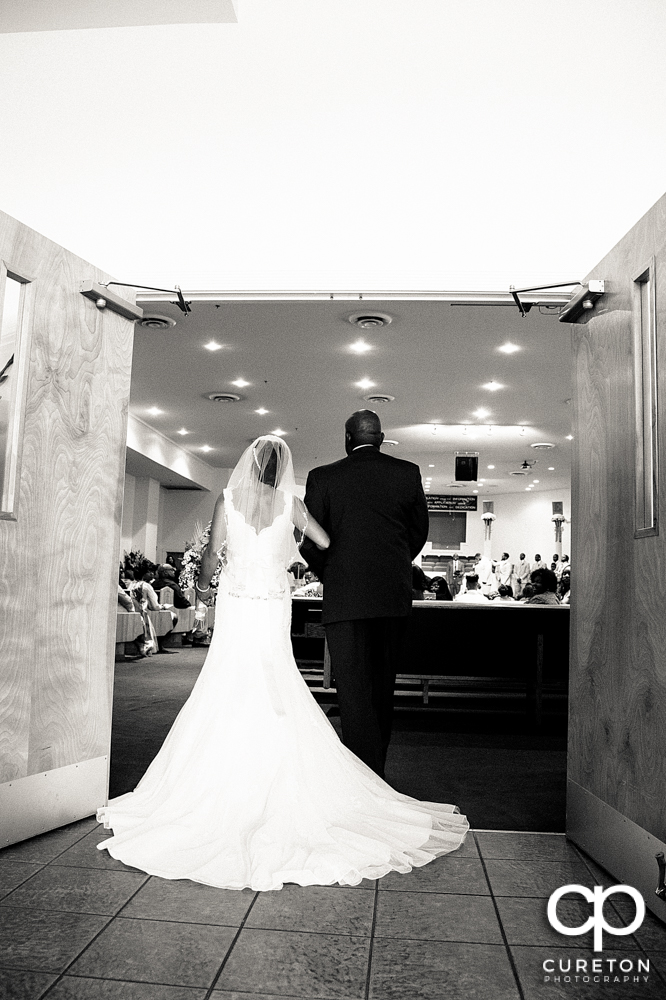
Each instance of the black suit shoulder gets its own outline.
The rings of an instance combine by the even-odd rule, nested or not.
[[[421,474],[419,466],[413,462],[395,457],[374,449],[365,449],[359,453],[355,453],[332,463],[314,468],[310,471],[309,476],[314,480],[325,481],[336,478],[339,474],[353,473],[353,471],[375,463],[381,463],[384,467],[389,468],[396,472],[401,472],[415,476],[420,479]]]

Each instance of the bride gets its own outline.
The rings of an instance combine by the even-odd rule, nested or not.
[[[453,805],[419,801],[395,791],[346,748],[313,698],[294,661],[290,638],[291,601],[286,568],[293,561],[296,532],[325,550],[330,538],[296,496],[291,452],[281,438],[269,435],[258,438],[244,453],[217,503],[196,589],[205,596],[225,542],[226,556],[217,596],[215,628],[207,658],[191,694],[158,753],[134,791],[114,799],[98,810],[98,820],[114,834],[97,846],[129,865],[168,879],[186,879],[228,889],[278,890],[287,882],[303,885],[354,884],[395,871],[405,873],[457,848],[464,839],[469,824]]]

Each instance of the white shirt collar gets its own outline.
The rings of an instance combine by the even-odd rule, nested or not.
[[[363,445],[356,446],[351,450],[354,451],[358,450],[362,448],[375,447],[374,445],[370,444],[361,444]]]

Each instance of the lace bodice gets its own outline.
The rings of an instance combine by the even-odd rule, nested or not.
[[[287,575],[287,568],[293,560],[296,552],[293,530],[292,516],[293,498],[291,494],[284,493],[284,508],[269,525],[258,531],[233,507],[233,490],[224,489],[227,534],[226,551],[226,563],[223,574],[230,596],[259,599],[275,599],[284,597],[289,591]]]

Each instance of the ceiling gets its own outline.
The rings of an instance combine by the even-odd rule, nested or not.
[[[344,421],[354,410],[368,406],[380,414],[386,437],[397,441],[389,453],[419,463],[424,476],[432,475],[432,493],[469,493],[478,488],[479,496],[522,491],[536,478],[535,491],[567,488],[570,480],[570,326],[558,322],[552,307],[535,307],[523,319],[513,305],[453,304],[447,300],[406,298],[283,300],[267,297],[236,302],[221,294],[185,294],[193,309],[186,317],[174,303],[139,297],[145,316],[159,315],[176,321],[167,331],[136,327],[130,408],[133,414],[213,466],[233,467],[246,445],[257,435],[281,429],[293,452],[296,475],[302,484],[309,468],[344,457]],[[454,485],[454,452],[479,451],[479,483]],[[362,331],[348,319],[358,312],[391,316],[390,325]],[[238,402],[212,402],[206,397],[213,392],[238,393]],[[394,396],[394,402],[372,403],[363,398],[373,392]],[[511,476],[525,460],[536,463],[527,477]],[[360,355],[349,348],[361,339],[372,348]],[[509,341],[521,349],[508,355],[498,349]],[[372,389],[360,389],[355,383],[367,377],[373,381]],[[530,446],[544,441],[556,445],[548,452]],[[493,379],[503,387],[493,392],[482,387]],[[211,352],[204,345],[214,340],[221,348]],[[473,415],[480,406],[489,411],[487,417]],[[242,378],[248,386],[233,385]]]
[[[245,0],[237,5],[237,23],[156,25],[0,33],[0,169],[3,210],[122,281],[167,287],[230,289],[488,289],[582,278],[663,193],[666,132],[663,98],[666,74],[666,4],[661,0],[502,0],[319,0]],[[85,6],[107,19],[115,10],[167,13],[180,6],[196,20],[204,7],[231,7],[225,0],[107,0],[2,0],[0,15],[59,17]]]

